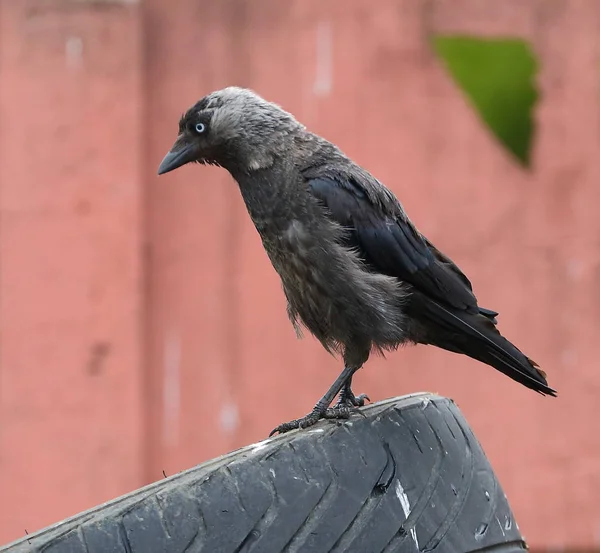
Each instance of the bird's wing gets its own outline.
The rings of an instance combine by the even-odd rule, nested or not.
[[[474,312],[478,311],[477,301],[471,289],[471,283],[454,263],[440,252],[424,237],[415,228],[405,214],[400,204],[391,192],[377,182],[362,182],[358,178],[338,175],[308,179],[309,190],[327,209],[333,219],[348,230],[348,245],[356,248],[365,261],[376,270],[407,282],[426,295],[454,308]]]

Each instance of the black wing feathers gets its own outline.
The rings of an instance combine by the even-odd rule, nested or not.
[[[490,365],[526,386],[544,394],[556,395],[555,391],[548,387],[544,373],[529,359],[495,329],[497,313],[478,306],[469,280],[452,261],[438,250],[411,224],[396,199],[384,188],[367,181],[364,186],[350,178],[332,178],[328,176],[310,179],[308,183],[313,194],[330,211],[332,218],[347,229],[347,244],[355,249],[369,265],[379,272],[393,276],[412,285],[416,289],[411,301],[414,314],[424,321],[429,332],[422,340],[448,350],[467,355]]]
[[[310,179],[309,185],[313,194],[326,205],[334,219],[349,230],[350,245],[356,247],[368,263],[384,273],[409,283],[422,292],[454,308],[474,312],[478,310],[476,299],[471,290],[470,282],[453,263],[439,252],[417,231],[404,214],[399,204],[393,204],[391,196],[387,195],[379,201],[373,193],[369,194],[365,189],[352,179],[336,180],[329,177]]]

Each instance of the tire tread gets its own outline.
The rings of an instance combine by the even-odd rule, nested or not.
[[[364,552],[383,553],[420,551],[482,553],[513,553],[527,551],[504,494],[480,446],[456,405],[450,400],[431,394],[416,394],[372,404],[345,423],[326,421],[313,428],[269,439],[208,462],[83,513],[1,548],[0,552],[89,553],[145,553],[150,551],[176,553],[239,553]]]

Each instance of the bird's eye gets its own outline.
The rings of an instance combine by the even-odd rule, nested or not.
[[[194,128],[197,133],[200,134],[204,133],[206,129],[206,125],[203,123],[197,123]]]

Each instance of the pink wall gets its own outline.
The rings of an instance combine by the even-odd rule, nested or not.
[[[164,1],[21,0],[0,4],[0,543],[162,477],[265,436],[275,424],[306,412],[331,382],[341,367],[310,338],[298,342],[286,319],[283,295],[233,182],[222,169],[190,167],[158,179],[155,168],[175,137],[178,115],[203,94],[231,83],[249,86],[295,113],[307,126],[334,141],[397,192],[417,226],[467,272],[483,305],[499,310],[502,331],[543,366],[560,398],[541,398],[479,363],[431,348],[410,348],[371,362],[357,377],[357,391],[367,391],[374,400],[428,389],[454,398],[473,426],[497,472],[530,546],[589,546],[600,541],[600,437],[598,429],[600,272],[600,5],[596,0],[558,1],[401,0],[326,2],[277,0],[204,2],[179,0],[176,10]],[[462,32],[488,36],[518,36],[530,40],[541,61],[533,171],[524,171],[497,145],[431,52],[427,37],[438,32]]]

